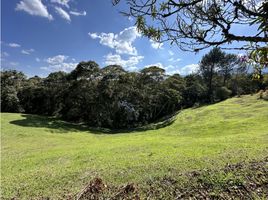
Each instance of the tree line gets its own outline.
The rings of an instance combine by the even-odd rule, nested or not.
[[[93,61],[84,62],[80,62],[74,70],[69,73],[62,72],[62,71],[50,73],[46,78],[41,78],[37,76],[28,78],[21,72],[15,70],[1,71],[1,112],[20,112],[60,117],[66,121],[87,123],[90,126],[116,129],[138,127],[155,121],[172,114],[181,109],[220,101],[232,96],[253,93],[268,86],[268,75],[263,74],[261,79],[253,79],[247,65],[240,58],[233,54],[228,54],[217,48],[213,48],[208,54],[204,55],[199,64],[199,68],[198,72],[183,77],[179,74],[167,75],[164,69],[154,66],[145,68],[138,72],[128,72],[118,65],[110,65],[103,68]]]

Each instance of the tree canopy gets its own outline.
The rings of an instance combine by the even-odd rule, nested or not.
[[[95,61],[80,62],[74,70],[69,73],[61,72],[54,72],[43,78],[36,76],[28,78],[22,73],[14,70],[8,71],[1,71],[1,106],[2,112],[21,112],[59,117],[67,121],[76,122],[82,122],[94,127],[102,127],[114,129],[130,128],[142,126],[162,119],[174,114],[180,109],[220,101],[234,95],[247,94],[255,92],[268,86],[268,76],[264,73],[262,79],[254,80],[246,67],[241,67],[238,57],[224,52],[218,48],[214,48],[209,52],[203,56],[197,73],[184,76],[178,74],[170,75],[166,74],[164,69],[156,66],[148,67],[136,72],[129,72],[125,70],[119,65],[111,65],[101,68]]]
[[[184,50],[196,51],[213,46],[228,44],[235,41],[240,42],[249,42],[256,48],[261,46],[265,46],[268,41],[268,2],[263,0],[212,0],[208,1],[202,0],[165,0],[161,1],[153,0],[148,0],[144,1],[140,0],[127,0],[127,4],[129,5],[129,10],[121,12],[126,15],[136,18],[136,24],[138,29],[142,34],[151,38],[157,41],[169,41],[177,45]],[[234,27],[239,27],[239,25],[247,26],[251,28],[251,33],[243,33],[243,34],[233,31]],[[241,46],[235,48],[241,49],[251,48],[244,43],[241,43]],[[113,4],[118,4],[121,0],[113,0]]]

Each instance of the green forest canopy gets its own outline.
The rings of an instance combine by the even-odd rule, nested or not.
[[[2,112],[23,112],[33,114],[56,116],[68,121],[77,122],[82,122],[95,127],[102,127],[116,129],[138,127],[155,121],[168,116],[183,108],[220,101],[232,96],[236,95],[253,93],[268,86],[268,78],[265,74],[262,79],[252,80],[252,74],[248,73],[247,66],[235,55],[226,53],[218,48],[214,48],[208,54],[204,55],[200,63],[198,72],[183,77],[178,74],[171,75],[167,75],[164,69],[154,66],[142,69],[140,72],[131,72],[125,71],[120,65],[112,65],[101,68],[94,61],[80,62],[74,70],[69,73],[59,71],[51,73],[45,78],[41,78],[37,76],[28,78],[21,72],[14,71],[1,71],[1,106]]]

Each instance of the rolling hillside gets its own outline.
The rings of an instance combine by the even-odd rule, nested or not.
[[[145,188],[147,181],[167,176],[180,178],[177,175],[199,170],[216,170],[222,168],[227,164],[235,164],[243,161],[248,162],[252,160],[263,160],[268,154],[268,101],[258,100],[256,95],[250,96],[235,97],[219,103],[203,107],[183,110],[177,117],[174,123],[162,129],[127,133],[107,134],[95,131],[88,131],[85,127],[69,124],[56,119],[32,115],[5,113],[1,113],[2,153],[2,194],[3,198],[17,197],[21,199],[28,199],[32,197],[50,197],[54,199],[63,198],[67,194],[73,195],[80,191],[87,183],[95,177],[100,177],[104,180],[114,185],[120,185],[128,183],[135,183]]]

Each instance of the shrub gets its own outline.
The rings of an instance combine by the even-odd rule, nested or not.
[[[232,91],[225,87],[221,87],[217,88],[215,92],[215,96],[217,100],[224,100],[228,98],[232,93]]]
[[[16,91],[15,87],[11,86],[9,87],[5,87],[1,88],[1,112],[23,112],[23,110],[20,104],[20,102],[17,95],[17,91]]]

